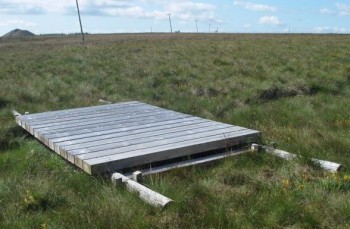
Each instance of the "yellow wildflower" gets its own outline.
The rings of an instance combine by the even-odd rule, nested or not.
[[[284,179],[283,178],[282,183],[283,188],[289,188],[290,186],[290,181],[288,179]]]

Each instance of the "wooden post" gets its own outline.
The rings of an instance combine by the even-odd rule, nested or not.
[[[146,202],[154,206],[163,208],[169,205],[173,201],[170,199],[150,189],[123,175],[119,173],[114,173],[111,178],[114,185],[118,185],[122,183],[122,184],[126,185],[127,189],[138,193],[140,198]]]
[[[83,44],[85,41],[84,35],[81,19],[79,7],[78,0],[76,0],[76,3],[78,14],[80,26],[82,38]]]
[[[170,12],[168,15],[169,16],[169,20],[171,33],[173,32],[172,29],[171,16]]]
[[[311,158],[311,161],[320,165],[321,168],[327,171],[334,173],[339,172],[342,166],[342,165],[337,163]],[[291,160],[297,158],[297,155],[281,150],[270,147],[263,146],[265,147],[262,148],[264,148],[266,152],[284,159],[287,160]]]
[[[261,152],[262,150],[262,145],[256,144],[255,143],[251,145],[251,150],[255,152]]]
[[[21,116],[21,114],[15,110],[12,110],[12,112],[15,117],[20,116]]]
[[[112,102],[102,99],[99,99],[99,102],[102,103],[108,104],[112,104]]]
[[[141,171],[136,171],[134,172],[133,173],[133,180],[139,183],[142,183],[143,175]]]

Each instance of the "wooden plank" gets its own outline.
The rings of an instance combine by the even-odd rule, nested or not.
[[[214,137],[202,138],[200,141],[196,140],[192,140],[184,142],[180,145],[176,145],[176,144],[165,146],[156,150],[146,149],[148,150],[138,150],[131,152],[127,154],[119,154],[103,157],[86,160],[83,161],[82,169],[89,174],[93,174],[113,171],[121,169],[149,163],[157,161],[161,161],[169,159],[193,154],[232,146],[243,140],[251,139],[256,141],[257,135],[257,131],[250,130],[245,132],[245,135],[237,136],[231,141],[228,139],[223,139],[220,137],[212,138]]]
[[[126,152],[140,149],[153,148],[169,144],[182,142],[182,141],[198,139],[205,137],[214,136],[219,136],[224,139],[225,135],[230,135],[234,132],[242,131],[242,128],[238,127],[226,126],[221,126],[214,123],[210,126],[206,126],[196,129],[177,132],[173,133],[169,133],[158,136],[143,138],[133,139],[125,141],[104,145],[99,145],[95,147],[87,147],[83,149],[79,150],[73,150],[69,151],[70,156],[71,155],[79,156],[80,159],[87,159],[106,156],[113,154],[117,154],[122,152]]]
[[[66,153],[69,151],[64,148],[66,147],[60,147],[57,143],[52,145],[56,146],[55,147],[55,151],[60,153],[63,157],[69,160],[73,163],[74,163],[74,157],[68,157],[70,156]],[[141,130],[142,130],[142,127],[134,126],[130,127],[132,128],[121,128],[119,132],[121,138],[129,135],[124,132],[128,132],[132,129],[135,129],[140,131]],[[185,124],[193,123],[193,121],[189,120],[186,119],[186,121],[182,121]],[[171,122],[180,121],[182,120],[169,120],[171,121],[166,121],[168,122],[173,121]],[[64,143],[68,143],[70,142],[68,141],[64,141]],[[143,128],[147,128],[144,124]],[[84,139],[80,139],[82,140],[86,140],[85,137]],[[66,146],[69,146],[69,143],[68,145],[66,144]],[[196,122],[198,121],[196,120],[195,120]],[[117,139],[116,142],[118,142]],[[156,124],[155,122],[154,124]],[[138,129],[139,127],[140,129]],[[83,144],[82,142],[81,144]]]
[[[134,122],[133,124],[127,123],[123,123],[115,125],[107,126],[104,128],[99,128],[94,130],[88,129],[83,132],[68,135],[64,134],[57,136],[53,137],[47,136],[49,140],[50,144],[54,144],[58,146],[70,145],[72,141],[72,143],[77,142],[77,143],[81,142],[87,142],[90,138],[102,136],[110,134],[116,134],[120,133],[120,134],[124,135],[128,132],[140,132],[144,130],[148,131],[148,129],[153,128],[161,128],[161,126],[173,124],[179,124],[184,125],[199,122],[202,120],[200,119],[192,117],[176,119],[169,117],[165,118],[161,117],[159,119],[149,120],[145,120],[138,122]]]
[[[191,123],[176,123],[172,125],[171,124],[164,126],[158,126],[150,128],[139,129],[132,131],[122,131],[116,132],[111,134],[99,135],[93,137],[80,139],[77,140],[65,141],[61,143],[55,143],[56,146],[68,151],[83,148],[96,146],[103,145],[110,143],[112,143],[134,139],[143,138],[177,132],[185,130],[189,130],[193,129],[212,125],[212,123],[205,122],[204,120],[199,120],[196,122],[192,121]]]
[[[50,133],[57,133],[70,131],[76,129],[84,129],[98,125],[106,126],[111,124],[120,123],[131,123],[135,120],[142,119],[148,120],[151,119],[151,120],[155,118],[155,116],[165,116],[167,112],[146,112],[144,113],[137,113],[133,115],[130,115],[122,117],[114,117],[107,119],[99,119],[85,123],[83,122],[75,124],[67,125],[63,125],[59,127],[55,127],[51,128],[47,127],[37,129],[33,129],[31,132],[34,136],[40,139],[40,136],[49,134]],[[174,117],[174,119],[178,119],[179,117],[178,115],[174,114],[169,114],[166,116],[170,117]],[[182,116],[185,117],[190,117],[188,116]]]
[[[131,107],[133,108],[127,107],[122,107],[117,109],[99,110],[98,107],[92,112],[86,113],[85,114],[67,115],[62,116],[53,118],[44,117],[40,118],[45,120],[35,119],[31,120],[27,120],[25,121],[27,125],[29,125],[34,128],[39,128],[42,126],[51,126],[60,125],[63,123],[73,123],[77,121],[86,120],[93,118],[102,118],[107,116],[118,115],[122,116],[125,115],[131,114],[137,112],[149,110],[155,111],[156,110],[160,111],[164,111],[164,109],[153,109],[145,105],[141,105],[143,106]]]
[[[131,135],[135,134],[144,133],[173,128],[188,125],[192,125],[202,123],[207,121],[202,119],[193,117],[182,119],[175,119],[163,121],[137,125],[129,126],[125,126],[125,125],[115,128],[109,130],[105,130],[86,133],[59,138],[51,139],[56,146],[62,147],[94,141],[100,139],[105,139],[119,136],[124,136],[127,134]]]
[[[39,132],[43,133],[64,131],[64,129],[69,129],[81,127],[94,125],[98,124],[102,124],[107,122],[124,121],[131,119],[137,119],[141,117],[145,117],[153,115],[171,115],[173,116],[177,114],[170,114],[166,111],[159,111],[145,110],[147,111],[140,112],[136,112],[132,114],[117,116],[117,115],[106,118],[100,119],[102,118],[93,118],[87,121],[83,119],[79,121],[75,121],[71,123],[64,124],[51,126],[51,125],[38,126],[38,127],[34,126],[30,127],[30,132],[34,134],[35,137],[38,132]]]
[[[114,104],[102,105],[85,107],[79,108],[67,109],[65,110],[51,111],[39,113],[34,114],[24,115],[20,118],[24,121],[38,120],[46,118],[63,116],[72,115],[72,116],[84,114],[82,113],[86,112],[90,112],[96,110],[97,107],[99,111],[102,111],[110,109],[114,109],[120,107],[125,107],[138,106],[145,103],[143,103],[132,101],[133,102],[118,103]]]
[[[118,131],[119,129],[123,129],[127,130],[150,127],[169,123],[178,122],[185,122],[190,121],[194,119],[200,119],[200,118],[189,116],[181,118],[175,118],[173,116],[154,115],[156,116],[151,116],[130,122],[113,122],[113,121],[105,123],[102,125],[94,125],[86,127],[83,129],[69,128],[64,131],[48,133],[45,133],[45,136],[49,139],[55,142],[60,142],[56,139],[60,139],[66,141],[79,138],[94,136],[96,134],[100,134],[109,133],[109,131]],[[86,134],[88,136],[82,136]]]
[[[109,150],[113,150],[112,154],[115,154],[119,152],[126,152],[132,150],[139,145],[143,145],[140,147],[152,147],[157,146],[165,141],[169,142],[176,141],[181,137],[184,138],[192,137],[196,137],[195,133],[196,134],[202,133],[202,135],[207,135],[211,133],[210,131],[218,130],[218,125],[211,123],[205,122],[194,126],[189,126],[174,128],[170,132],[169,130],[146,134],[142,133],[138,135],[131,136],[129,135],[115,139],[108,140],[90,144],[83,144],[71,147],[62,148],[61,150],[65,153],[74,156],[86,154],[86,158],[90,158],[93,155],[109,155]],[[98,152],[94,154],[94,152]]]

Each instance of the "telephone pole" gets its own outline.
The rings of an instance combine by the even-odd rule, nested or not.
[[[171,34],[172,32],[172,27],[171,18],[171,14],[170,13],[166,15],[170,16],[169,17],[169,19]]]
[[[84,35],[82,24],[81,19],[79,7],[78,0],[76,0],[76,4],[78,13],[80,26],[82,38],[83,44],[85,40]]]
[[[197,19],[195,20],[196,24],[196,30],[198,34],[198,23],[197,25],[198,20]]]

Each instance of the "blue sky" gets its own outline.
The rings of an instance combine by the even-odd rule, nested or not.
[[[231,33],[241,32],[272,33],[292,32],[297,33],[350,33],[350,0],[251,0],[247,1],[241,0],[221,0],[217,1],[207,0],[192,1],[178,0],[79,0],[84,30],[91,33],[158,32],[169,32],[170,28],[167,14],[171,14],[173,30],[184,32],[196,32],[196,20],[197,20],[199,32],[215,32],[215,31]],[[38,34],[55,33],[69,33],[80,32],[75,0],[0,0],[0,36],[15,28],[26,29]]]

